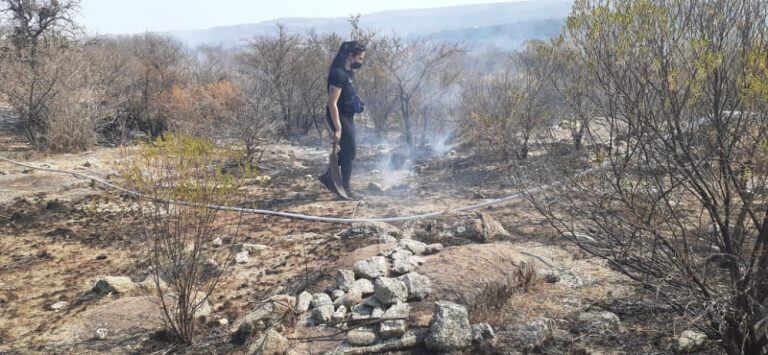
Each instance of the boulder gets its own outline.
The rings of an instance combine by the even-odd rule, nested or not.
[[[382,237],[393,237],[398,239],[402,237],[402,232],[399,228],[383,222],[367,222],[365,223],[356,223],[340,233],[341,238],[370,238],[379,239]]]
[[[425,276],[419,274],[415,272],[411,272],[399,277],[398,280],[402,281],[407,288],[408,296],[408,300],[419,300],[423,299],[428,296],[431,292],[431,284],[430,279]]]
[[[308,312],[313,296],[309,293],[305,291],[299,295],[297,305],[297,312],[302,313]]]
[[[359,261],[354,265],[353,270],[355,275],[360,278],[376,279],[377,277],[386,276],[388,275],[389,266],[387,261],[385,257],[379,256],[374,256],[368,259]]]
[[[350,288],[354,286],[355,280],[355,274],[352,270],[344,269],[338,269],[336,276],[336,282],[337,288],[341,290],[346,292]]]
[[[544,318],[537,318],[531,322],[520,327],[514,333],[514,337],[518,346],[529,352],[541,347],[553,337],[554,320]]]
[[[348,332],[346,338],[346,342],[351,345],[360,346],[365,346],[373,344],[377,341],[377,336],[374,330],[368,327],[359,327],[361,328],[356,328]]]
[[[408,259],[396,259],[392,261],[391,273],[395,275],[402,275],[414,271],[417,266]]]
[[[703,350],[706,344],[708,338],[706,334],[695,330],[685,330],[676,338],[676,350],[678,353],[685,354],[699,352]]]
[[[222,238],[218,237],[212,241],[212,245],[215,247],[221,247],[223,245],[223,241]]]
[[[405,284],[400,280],[392,278],[383,278],[377,278],[374,284],[374,297],[380,302],[385,305],[391,305],[400,302],[406,302],[408,297],[408,290]]]
[[[260,244],[244,243],[239,244],[234,244],[232,247],[235,252],[240,253],[246,250],[251,256],[255,256],[260,254],[269,248],[268,246]]]
[[[467,311],[463,306],[454,303],[442,301],[437,301],[435,307],[433,317],[429,327],[430,331],[425,340],[425,344],[428,349],[443,351],[455,351],[467,348],[471,345],[472,339],[472,332]]]
[[[289,345],[287,340],[279,333],[273,329],[269,329],[260,337],[249,346],[248,350],[249,354],[256,355],[283,355],[288,349]]]
[[[365,346],[356,346],[345,343],[327,354],[332,355],[373,354],[390,353],[414,347],[420,342],[420,334],[414,331],[407,331],[402,337],[382,340],[373,345]]]
[[[69,303],[65,301],[60,301],[50,305],[49,308],[54,311],[59,311],[68,307]]]
[[[247,251],[240,251],[242,252],[238,252],[235,256],[235,259],[236,263],[243,264],[248,262],[249,260],[249,252]]]
[[[406,330],[406,320],[410,313],[410,306],[406,303],[396,303],[384,312],[383,318],[393,320],[388,320],[380,323],[379,334],[385,339],[402,336]]]
[[[478,323],[480,324],[475,324],[471,326],[472,335],[472,339],[473,343],[479,344],[493,339],[496,337],[491,326],[487,323]]]
[[[319,324],[327,323],[333,320],[333,316],[335,312],[334,306],[331,304],[326,305],[322,305],[318,307],[313,308],[312,313],[312,318]]]
[[[398,244],[398,246],[404,249],[408,250],[415,255],[423,255],[426,250],[427,245],[424,243],[416,240],[408,239],[402,239]]]
[[[312,308],[317,308],[321,306],[330,305],[334,304],[333,303],[330,296],[324,293],[317,293],[312,296],[311,305]]]
[[[344,321],[346,319],[347,313],[347,309],[344,305],[340,305],[333,314],[332,317],[333,321],[338,322]]]
[[[240,324],[248,324],[253,325],[263,320],[267,320],[274,321],[282,319],[287,314],[292,311],[290,309],[280,303],[290,304],[291,301],[287,299],[282,300],[277,296],[274,297],[281,303],[271,302],[260,303],[245,315],[240,322]]]
[[[351,307],[362,302],[362,290],[352,287],[341,299],[341,304],[347,307]]]
[[[439,240],[444,239],[453,241],[458,240],[465,240],[464,244],[471,242],[487,243],[500,238],[510,237],[510,235],[499,222],[488,215],[480,212],[473,213],[452,213],[433,220],[427,221],[412,222],[406,225],[414,231],[414,235],[420,238],[435,239]]]
[[[352,307],[350,311],[351,316],[352,320],[358,320],[367,319],[371,318],[372,310],[373,312],[373,307],[363,304],[359,304]]]
[[[590,333],[595,334],[609,332],[618,330],[620,323],[619,317],[614,313],[607,311],[601,311],[597,312],[586,312],[579,314],[576,323],[576,330],[582,333]]]
[[[390,257],[390,259],[394,260],[401,259],[407,259],[412,256],[413,256],[413,252],[407,249],[399,247],[393,249],[388,255],[384,255]]]
[[[101,340],[102,340],[106,339],[109,333],[108,329],[104,328],[97,328],[94,333],[96,339]]]
[[[138,285],[132,281],[129,277],[123,276],[100,276],[95,281],[91,289],[91,293],[101,296],[109,294],[115,294],[123,296],[130,294],[139,289]]]
[[[424,254],[429,255],[434,254],[439,252],[443,249],[443,245],[439,243],[432,243],[434,244],[429,244],[426,246]]]
[[[359,289],[362,293],[364,295],[369,295],[374,293],[374,287],[373,282],[367,279],[361,279],[355,280],[354,287],[355,288]]]

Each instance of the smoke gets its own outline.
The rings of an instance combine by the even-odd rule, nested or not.
[[[378,183],[383,191],[394,190],[402,190],[410,188],[408,181],[416,177],[417,173],[415,168],[417,164],[422,163],[426,161],[444,156],[452,150],[454,146],[449,142],[452,135],[448,132],[425,137],[425,144],[421,146],[414,146],[413,148],[387,141],[382,141],[377,144],[375,148],[379,157],[375,162],[373,173],[373,182]]]

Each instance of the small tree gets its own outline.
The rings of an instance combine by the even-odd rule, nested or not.
[[[71,75],[78,70],[78,65],[60,60],[62,54],[74,45],[70,40],[78,28],[73,19],[79,6],[79,0],[1,0],[0,5],[0,25],[2,32],[6,32],[11,46],[0,52],[0,91],[7,99],[24,123],[27,137],[32,144],[40,145],[39,137],[45,133],[47,120],[53,113],[49,106],[61,88],[56,85],[66,77]]]
[[[239,153],[218,148],[211,141],[180,135],[168,136],[140,146],[139,153],[133,157],[127,157],[122,167],[122,174],[128,187],[139,191],[153,200],[139,203],[144,222],[145,248],[151,267],[151,273],[158,302],[163,313],[166,327],[183,343],[192,343],[194,339],[197,313],[206,303],[232,262],[231,249],[210,249],[211,242],[225,230],[233,234],[231,239],[236,240],[239,233],[240,219],[225,222],[228,228],[219,225],[225,221],[219,210],[204,207],[210,205],[228,205],[238,203],[239,189],[245,179],[253,175],[253,171],[246,167],[236,172],[226,172],[220,167],[224,162],[242,160]],[[183,203],[171,203],[167,201],[183,201]]]
[[[608,148],[596,161],[578,161],[579,168],[589,164],[594,168],[586,173],[575,173],[571,160],[548,166],[546,177],[568,181],[552,193],[531,195],[531,199],[562,235],[572,240],[588,253],[606,259],[619,271],[647,289],[704,332],[730,354],[768,354],[768,165],[768,99],[767,38],[768,2],[755,0],[673,2],[658,0],[578,0],[568,21],[566,37],[574,51],[571,57],[590,84],[589,99],[597,111],[602,132],[587,131],[588,138]]]

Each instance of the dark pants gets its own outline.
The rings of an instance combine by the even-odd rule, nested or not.
[[[356,131],[353,119],[353,115],[343,114],[340,113],[340,121],[342,129],[341,139],[339,144],[340,150],[338,153],[338,159],[342,176],[343,188],[349,191],[352,172],[353,161],[354,161],[356,154]],[[335,132],[335,128],[331,116],[330,111],[326,108],[326,120],[332,132]]]

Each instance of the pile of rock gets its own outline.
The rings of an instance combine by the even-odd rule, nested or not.
[[[473,330],[470,326],[466,309],[462,306],[446,302],[437,302],[429,336],[425,338],[417,336],[417,332],[407,329],[411,308],[409,302],[424,300],[431,292],[431,284],[429,278],[415,271],[425,260],[423,256],[439,252],[444,247],[440,244],[426,244],[412,239],[402,239],[392,248],[367,259],[357,261],[351,270],[341,269],[336,272],[335,286],[323,293],[311,294],[305,292],[298,296],[297,311],[305,314],[304,319],[307,325],[327,325],[345,329],[351,328],[344,343],[337,349],[337,353],[357,352],[362,353],[396,349],[415,345],[419,341],[424,340],[428,347],[437,350],[461,349],[471,345],[473,338]],[[475,339],[486,339],[493,336],[489,326],[483,325],[476,329]]]

